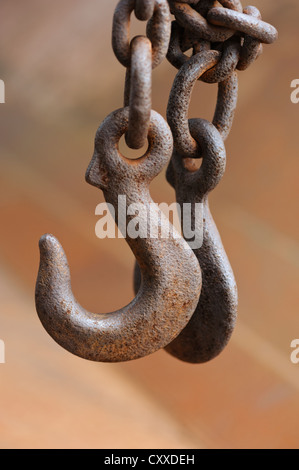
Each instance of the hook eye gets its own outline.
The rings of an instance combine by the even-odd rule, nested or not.
[[[196,168],[197,164],[191,159],[184,158],[181,154],[176,151],[173,152],[173,156],[167,171],[167,180],[174,187],[178,181],[182,182],[181,186],[187,187],[194,190],[199,197],[203,198],[216,187],[224,175],[226,163],[226,152],[222,137],[219,132],[213,124],[203,119],[189,119],[189,125],[190,133],[196,141],[201,149],[202,161],[200,168]]]
[[[106,190],[110,182],[114,184],[127,181],[137,181],[139,184],[143,182],[147,184],[159,174],[170,159],[173,146],[172,134],[168,125],[162,117],[154,111],[151,111],[151,116],[148,134],[149,147],[145,154],[139,158],[133,160],[126,157],[119,151],[119,144],[120,138],[128,131],[129,115],[129,106],[115,111],[108,116],[103,122],[96,133],[94,154],[86,173],[86,180],[88,183]]]

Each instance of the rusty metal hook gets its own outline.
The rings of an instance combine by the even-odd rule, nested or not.
[[[203,159],[202,165],[198,171],[191,158],[184,159],[182,155],[175,150],[167,170],[167,180],[175,188],[177,201],[182,208],[184,203],[190,203],[193,211],[196,203],[203,203],[203,242],[201,247],[193,250],[199,262],[202,272],[202,289],[199,302],[191,319],[188,324],[178,336],[164,350],[181,360],[191,363],[203,363],[211,360],[221,353],[227,344],[234,329],[237,312],[237,288],[231,267],[209,208],[208,195],[219,183],[224,174],[226,162],[226,154],[222,138],[214,125],[204,119],[191,119],[189,122],[190,132],[193,138],[200,142]],[[137,292],[140,284],[140,269],[135,263],[134,280],[134,288]]]
[[[194,139],[200,143],[203,160],[201,168],[192,167],[192,160],[184,159],[175,149],[167,171],[167,180],[174,188],[176,192],[176,199],[180,206],[187,200],[193,204],[198,203],[203,203],[203,243],[201,248],[193,250],[198,260],[202,270],[202,290],[198,305],[189,323],[176,339],[165,348],[167,352],[182,360],[193,363],[207,362],[220,354],[229,341],[235,325],[237,310],[237,288],[233,273],[218,232],[209,208],[208,197],[209,192],[217,186],[224,174],[226,162],[226,153],[222,138],[214,125],[202,119],[191,119],[189,122],[190,132]]]
[[[127,235],[126,240],[133,252],[141,268],[142,274],[141,286],[137,295],[129,305],[112,313],[102,314],[90,313],[78,304],[72,292],[68,263],[61,244],[51,235],[44,235],[40,241],[41,260],[36,287],[36,306],[39,317],[46,330],[57,343],[75,355],[94,361],[111,362],[125,361],[139,358],[154,352],[170,343],[183,329],[191,317],[198,302],[201,288],[201,272],[196,256],[182,237],[175,237],[170,229],[168,238],[131,238]],[[146,208],[151,208],[151,221],[158,229],[169,223],[149,195],[149,185],[152,180],[170,160],[173,142],[170,130],[164,118],[152,111],[148,137],[149,148],[145,155],[137,160],[127,160],[118,150],[119,139],[128,130],[129,107],[114,112],[105,119],[97,132],[95,143],[95,152],[86,174],[87,182],[103,190],[106,202],[112,204],[118,213],[118,195],[126,195],[126,208],[133,203],[140,203]],[[126,210],[126,223],[133,219]],[[148,223],[142,214],[141,224]]]

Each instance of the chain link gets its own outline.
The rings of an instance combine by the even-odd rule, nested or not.
[[[128,132],[126,134],[126,143],[130,148],[139,149],[143,147],[147,140],[151,107],[151,85],[152,81],[151,70],[159,65],[166,56],[170,39],[170,11],[166,0],[120,0],[115,10],[112,31],[112,46],[117,59],[127,68],[124,97],[124,106],[129,106],[130,111]],[[130,41],[130,20],[133,10],[138,19],[147,21],[146,36],[137,36]]]
[[[152,53],[151,42],[147,37],[137,36],[131,41],[131,56],[130,67],[127,68],[125,85],[124,100],[124,107],[129,106],[129,118],[128,131],[125,136],[127,145],[131,148],[137,149],[142,148],[147,139],[149,125],[150,119],[152,102],[151,98],[152,78]]]
[[[237,70],[245,70],[262,54],[263,48],[261,41],[250,36],[246,34],[244,38],[243,46],[241,50],[240,59],[237,66]],[[261,20],[261,16],[260,12],[256,7],[252,6],[247,6],[249,7],[244,8],[244,13],[251,16]]]

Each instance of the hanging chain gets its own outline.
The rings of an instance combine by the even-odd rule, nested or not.
[[[275,28],[262,20],[259,10],[251,5],[243,9],[240,0],[183,0],[179,2],[170,0],[148,0],[120,0],[115,10],[113,21],[112,44],[115,55],[122,65],[127,68],[124,97],[124,107],[129,106],[129,128],[126,134],[126,140],[129,147],[139,150],[146,142],[150,118],[152,77],[151,70],[159,65],[166,56],[169,62],[180,71],[171,92],[167,112],[167,119],[173,133],[175,147],[184,157],[193,158],[200,157],[199,143],[190,135],[188,123],[188,111],[192,90],[197,80],[218,85],[218,98],[213,123],[225,141],[231,129],[237,102],[238,80],[235,70],[246,70],[263,52],[263,43],[270,44],[276,40],[277,32]],[[130,18],[133,11],[138,19],[147,21],[146,36],[137,36],[130,41]],[[175,18],[170,27],[169,7]],[[191,58],[184,53],[191,48],[193,53]]]
[[[169,8],[166,0],[121,0],[118,4],[114,13],[112,35],[112,44],[115,55],[121,64],[127,68],[124,97],[124,107],[129,106],[129,126],[126,136],[127,145],[132,149],[141,149],[147,141],[152,103],[151,96],[152,70],[160,64],[166,56],[170,39],[170,19]],[[130,16],[134,9],[137,19],[147,20],[147,36],[136,36],[130,41],[129,37],[130,23]]]
[[[180,0],[120,0],[116,8],[113,20],[112,46],[116,56],[126,70],[124,108],[114,111],[103,121],[96,134],[94,154],[86,174],[86,181],[102,190],[106,201],[115,212],[115,219],[136,259],[135,282],[136,297],[127,306],[108,314],[97,314],[84,310],[73,295],[67,259],[61,245],[55,237],[47,233],[40,240],[40,265],[36,288],[36,307],[41,322],[56,342],[72,353],[89,360],[109,362],[125,361],[140,358],[163,348],[178,359],[193,363],[207,362],[220,353],[228,342],[234,328],[237,312],[237,290],[235,279],[209,208],[208,195],[219,183],[225,173],[226,157],[224,142],[231,130],[237,101],[238,80],[236,70],[245,70],[261,53],[263,43],[270,44],[278,37],[275,28],[262,21],[260,12],[252,6],[243,9],[239,0]],[[168,219],[151,199],[149,185],[168,163],[167,180],[175,189],[177,202],[181,209],[186,202],[190,207],[190,224],[194,233],[203,230],[202,246],[195,246],[170,227]],[[167,112],[167,122],[151,108],[152,70],[166,58],[179,69],[170,94]],[[218,85],[218,96],[213,122],[202,119],[188,119],[188,112],[193,88],[198,80]],[[134,161],[126,159],[118,150],[119,141],[123,133],[130,148],[140,149],[148,141],[148,149],[144,156]],[[130,40],[130,20],[133,10],[138,19],[147,22],[146,36],[137,36]],[[135,228],[134,211],[137,204],[139,214],[137,235],[132,236],[125,230],[132,223]],[[198,205],[203,207],[202,219],[195,216]],[[202,158],[202,165],[198,169],[193,159]],[[139,236],[140,229],[145,229],[145,236]],[[176,17],[171,25],[170,12]],[[150,224],[149,228],[147,209],[150,209]],[[185,54],[191,48],[192,57]],[[184,213],[181,222],[184,227]]]
[[[203,204],[203,241],[201,248],[193,250],[199,262],[202,273],[202,289],[198,304],[191,319],[175,340],[165,347],[166,351],[181,360],[192,363],[200,363],[209,361],[219,354],[227,344],[234,329],[237,315],[238,295],[234,275],[209,208],[208,195],[218,184],[224,175],[226,163],[226,154],[223,142],[228,136],[232,127],[238,94],[238,79],[237,70],[245,70],[263,53],[263,43],[270,44],[277,38],[277,32],[275,28],[261,20],[261,14],[257,8],[250,6],[243,9],[239,0],[221,0],[222,7],[214,0],[194,0],[177,2],[172,0],[168,0],[171,12],[176,17],[171,26],[171,35],[167,55],[169,62],[179,70],[174,82],[170,95],[167,110],[167,120],[174,138],[174,153],[167,171],[167,180],[175,189],[177,202],[182,209],[185,202],[191,203],[193,209],[192,222],[195,227],[194,205],[199,202]],[[218,86],[217,102],[212,123],[202,119],[188,120],[188,112],[193,88],[198,80]],[[136,263],[134,275],[134,289],[137,294],[141,283],[140,271]],[[191,159],[202,158],[203,163],[199,171]],[[191,49],[193,54],[190,58],[185,52]],[[152,3],[144,1],[144,8]],[[131,105],[127,97],[124,103]]]
[[[222,7],[216,7],[217,2],[213,0],[187,0],[179,2],[169,0],[170,8],[175,17],[172,26],[170,45],[167,56],[170,63],[180,70],[171,92],[167,113],[168,122],[173,132],[175,148],[185,157],[196,158],[200,156],[199,143],[190,135],[187,116],[191,97],[191,93],[196,81],[200,80],[209,83],[218,83],[218,98],[213,123],[225,141],[232,126],[237,101],[238,87],[238,78],[235,70],[246,70],[260,55],[263,49],[262,43],[270,44],[277,39],[277,31],[273,26],[261,20],[261,14],[257,8],[250,6],[243,9],[239,0],[221,0]],[[193,57],[189,57],[183,53],[191,48],[193,52]]]
[[[223,142],[228,136],[232,127],[237,102],[238,88],[237,70],[245,70],[259,57],[263,49],[262,43],[271,44],[277,37],[276,29],[261,20],[261,15],[257,8],[250,6],[243,9],[239,0],[207,0],[178,2],[169,0],[170,10],[175,15],[167,58],[172,65],[179,69],[171,91],[167,111],[167,119],[173,133],[175,150],[167,171],[167,180],[175,189],[177,202],[182,206],[185,201],[192,203],[201,202],[203,206],[203,243],[200,249],[193,250],[196,255],[202,270],[202,290],[198,305],[190,321],[177,338],[164,349],[181,360],[192,363],[200,363],[209,361],[219,354],[227,344],[235,327],[238,301],[237,287],[231,267],[209,207],[208,195],[218,184],[224,175],[226,160],[226,155]],[[212,123],[202,119],[188,119],[188,112],[193,88],[198,80],[213,84],[218,84],[218,94],[216,107]],[[203,162],[198,171],[193,158],[202,158]],[[192,48],[192,58],[188,57],[185,52]]]

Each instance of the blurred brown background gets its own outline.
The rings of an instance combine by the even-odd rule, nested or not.
[[[1,0],[0,57],[0,77],[6,83],[6,103],[0,105],[1,210],[0,277],[0,337],[6,344],[6,364],[0,364],[0,448],[297,448],[299,441],[299,366],[290,362],[291,340],[299,338],[298,287],[299,256],[298,243],[298,106],[290,102],[291,80],[298,78],[299,6],[297,0],[257,0],[253,3],[261,10],[264,18],[279,29],[279,42],[264,48],[264,54],[248,71],[240,73],[239,103],[233,130],[226,144],[228,159],[226,175],[211,197],[211,207],[236,276],[240,300],[238,324],[230,344],[221,356],[206,365],[189,365],[178,361],[162,351],[143,359],[123,364],[94,364],[72,356],[57,345],[42,328],[34,308],[34,289],[39,260],[38,239],[43,233],[50,232],[56,235],[65,248],[71,268],[73,289],[80,303],[90,310],[105,312],[121,307],[133,298],[132,279],[133,257],[124,240],[98,240],[95,235],[95,206],[103,200],[101,192],[85,183],[84,174],[92,154],[95,131],[105,116],[122,105],[124,70],[114,57],[111,46],[111,23],[116,0]],[[166,60],[154,73],[153,108],[165,116],[167,99],[176,72]],[[200,83],[194,91],[190,116],[212,118],[217,87]],[[174,201],[174,195],[163,174],[151,186],[155,201]],[[133,20],[133,33],[144,31],[144,25]]]

